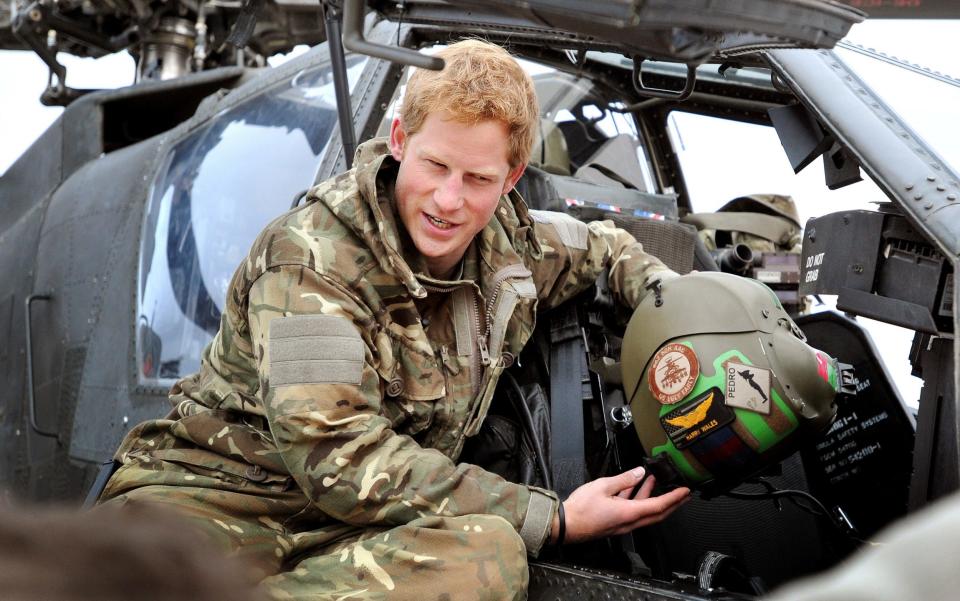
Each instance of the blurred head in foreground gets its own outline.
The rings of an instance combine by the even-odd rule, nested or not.
[[[0,596],[7,601],[117,601],[135,598],[143,601],[210,600],[259,601],[263,599],[252,586],[240,561],[225,558],[200,535],[177,517],[151,507],[129,506],[121,508],[102,507],[90,513],[66,509],[0,507]]]

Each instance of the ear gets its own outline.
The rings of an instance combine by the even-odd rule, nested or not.
[[[528,164],[524,163],[510,170],[504,183],[502,194],[506,195],[512,190],[524,172]]]
[[[389,145],[392,156],[399,162],[402,161],[403,155],[404,145],[407,135],[399,118],[395,118],[392,122],[389,141]]]

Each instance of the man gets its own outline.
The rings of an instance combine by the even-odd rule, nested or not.
[[[609,265],[612,291],[627,305],[636,306],[652,278],[674,275],[624,232],[605,224],[586,225],[562,214],[530,213],[513,189],[528,160],[539,115],[532,81],[503,49],[473,39],[455,44],[440,53],[448,64],[442,72],[418,71],[409,80],[399,118],[393,122],[389,141],[372,140],[358,149],[355,169],[312,189],[306,206],[283,215],[264,230],[232,280],[219,333],[205,351],[200,372],[174,385],[172,419],[143,423],[128,435],[117,455],[123,463],[101,497],[116,503],[147,502],[173,505],[199,523],[225,549],[255,562],[264,588],[276,598],[524,598],[527,581],[526,555],[536,556],[545,540],[574,542],[627,531],[664,518],[689,494],[685,488],[651,499],[652,478],[631,501],[629,495],[642,476],[642,469],[585,484],[560,505],[552,492],[510,483],[475,466],[455,463],[466,438],[478,433],[499,376],[532,334],[535,309],[555,306],[587,287]]]

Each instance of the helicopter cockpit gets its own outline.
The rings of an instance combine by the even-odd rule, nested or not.
[[[508,45],[532,73],[541,105],[541,129],[530,166],[517,188],[533,209],[564,211],[582,220],[608,219],[627,229],[678,273],[719,270],[738,257],[740,274],[768,283],[812,345],[854,365],[858,395],[845,399],[832,426],[779,465],[735,490],[694,500],[666,525],[554,554],[531,566],[531,598],[557,598],[598,591],[664,598],[737,598],[833,565],[891,521],[960,486],[960,450],[956,425],[955,291],[952,274],[958,252],[957,168],[880,98],[840,52],[829,51],[858,15],[834,2],[759,2],[771,11],[752,25],[774,30],[760,39],[687,20],[643,30],[641,17],[679,17],[663,2],[640,15],[635,2],[570,2],[596,18],[592,23],[552,1],[505,7],[506,2],[323,2],[350,29],[342,10],[371,8],[361,41],[411,52],[474,33]],[[0,271],[36,265],[0,292],[0,332],[25,352],[0,354],[0,374],[9,375],[12,402],[1,405],[0,439],[10,460],[1,471],[3,486],[29,498],[78,499],[131,425],[166,412],[166,392],[177,378],[196,372],[202,350],[217,330],[230,277],[263,225],[301,203],[305,189],[349,168],[354,143],[386,132],[408,65],[349,50],[340,62],[337,47],[325,42],[275,68],[261,69],[252,55],[298,40],[317,41],[325,20],[294,2],[276,2],[253,33],[258,42],[236,56],[209,48],[182,61],[182,77],[160,81],[153,37],[141,46],[141,81],[129,89],[83,94],[0,181],[7,209],[0,217]],[[503,381],[486,428],[466,457],[514,479],[567,491],[578,482],[644,462],[648,455],[634,432],[619,369],[624,324],[600,281],[591,293],[541,319],[537,334]],[[799,230],[770,247],[737,250],[734,237],[704,236],[706,220],[690,219],[758,195],[793,198]],[[917,409],[904,401],[868,334],[852,315],[873,317],[911,329],[913,367],[927,382]],[[211,19],[248,14],[255,3],[212,2],[199,12]],[[804,314],[804,298],[835,294],[840,311]],[[755,203],[735,217],[753,223],[780,223]],[[787,4],[815,22],[776,22]],[[98,27],[115,42],[124,29],[108,19]],[[42,9],[31,28],[50,21],[51,11]],[[843,195],[852,189],[868,200],[858,205]],[[217,22],[215,39],[221,43],[230,29]],[[60,13],[81,14],[80,6],[61,5]]]

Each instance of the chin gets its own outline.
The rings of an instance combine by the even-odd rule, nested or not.
[[[440,259],[444,257],[448,256],[454,253],[454,249],[450,248],[434,248],[425,251],[418,248],[423,256],[430,259]]]
[[[425,244],[422,239],[414,238],[413,241],[417,251],[423,256],[431,259],[441,257],[448,253],[450,251],[445,247],[438,247],[428,241]]]

